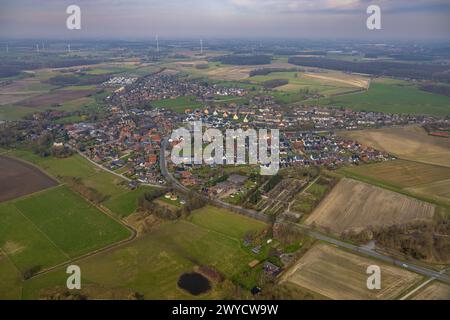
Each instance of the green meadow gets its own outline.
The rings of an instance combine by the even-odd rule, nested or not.
[[[356,110],[373,111],[389,113],[412,114],[424,114],[438,116],[446,116],[450,115],[450,97],[431,93],[420,90],[415,85],[409,85],[390,83],[373,83],[368,91],[362,93],[358,93],[343,95],[321,100],[319,104],[350,108]],[[316,101],[311,101],[311,103],[316,103]]]
[[[0,251],[0,300],[14,300],[21,299],[21,278],[14,265],[10,259],[5,254]]]
[[[196,298],[205,299],[224,298],[229,297],[228,292],[231,283],[228,281],[248,268],[247,264],[255,258],[247,248],[242,247],[242,235],[251,230],[261,230],[266,226],[262,222],[212,207],[208,206],[193,213],[190,221],[184,220],[173,222],[166,222],[135,241],[120,248],[91,257],[78,263],[83,271],[82,292],[86,294],[91,298],[121,297],[132,292],[139,292],[147,299],[192,299],[192,295],[178,288],[177,281],[180,275],[186,272],[190,272],[198,266],[207,265],[214,268],[224,275],[227,280],[219,284],[213,284],[212,290]],[[66,277],[63,268],[51,273],[39,276],[24,283],[24,297],[28,299],[38,298],[50,290],[63,290]]]
[[[127,216],[136,211],[137,207],[137,200],[145,191],[151,189],[147,187],[142,187],[136,190],[130,190],[126,185],[126,181],[97,167],[79,155],[77,154],[67,158],[61,159],[53,157],[41,157],[28,150],[22,149],[12,151],[8,154],[26,160],[38,166],[51,175],[63,182],[68,181],[73,178],[80,178],[82,183],[87,187],[95,189],[106,198],[102,204],[118,217],[122,218]]]
[[[184,96],[174,99],[165,99],[153,102],[152,101],[152,105],[156,107],[169,109],[175,111],[173,112],[182,113],[187,109],[193,109],[202,108],[202,104],[196,101],[196,98],[193,96]]]
[[[0,246],[23,275],[31,270],[35,272],[55,265],[127,238],[131,235],[130,231],[65,186],[59,186],[0,205]]]
[[[138,208],[138,200],[140,196],[153,189],[153,187],[141,186],[137,189],[124,192],[113,197],[104,202],[104,206],[106,207],[119,217],[122,218],[126,217],[135,212]]]

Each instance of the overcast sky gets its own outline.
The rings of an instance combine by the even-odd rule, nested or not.
[[[364,0],[0,0],[0,38],[94,38],[151,39],[157,34],[162,38],[289,38],[387,38],[420,39],[450,38],[450,0],[380,0],[376,1]],[[382,31],[369,31],[366,27],[366,8],[371,4],[378,4],[382,10]],[[66,30],[66,7],[71,4],[79,5],[82,13],[82,30]]]

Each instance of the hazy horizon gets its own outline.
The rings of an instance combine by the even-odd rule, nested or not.
[[[263,39],[360,39],[371,40],[384,39],[429,40],[450,39],[450,0],[418,0],[413,2],[406,0],[382,0],[378,1],[360,0],[170,0],[163,1],[147,0],[19,0],[11,1],[7,0],[0,3],[0,38],[9,39],[13,38],[24,39],[101,39],[142,40],[153,39],[157,33],[161,39],[193,39],[197,38],[224,39],[244,39],[248,38]],[[369,31],[366,27],[367,14],[365,9],[371,4],[378,4],[382,10],[382,30]],[[82,14],[82,30],[67,30],[66,25],[67,14],[65,9],[72,4],[80,6]]]

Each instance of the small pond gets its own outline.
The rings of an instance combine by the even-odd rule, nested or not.
[[[211,289],[211,285],[209,280],[201,274],[194,272],[190,273],[185,273],[181,275],[178,281],[178,286],[183,289],[187,291],[191,294],[196,296],[205,293]]]

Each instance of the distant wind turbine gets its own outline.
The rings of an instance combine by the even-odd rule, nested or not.
[[[159,38],[157,34],[155,40],[156,40],[157,52],[161,51],[160,50],[159,45]]]

